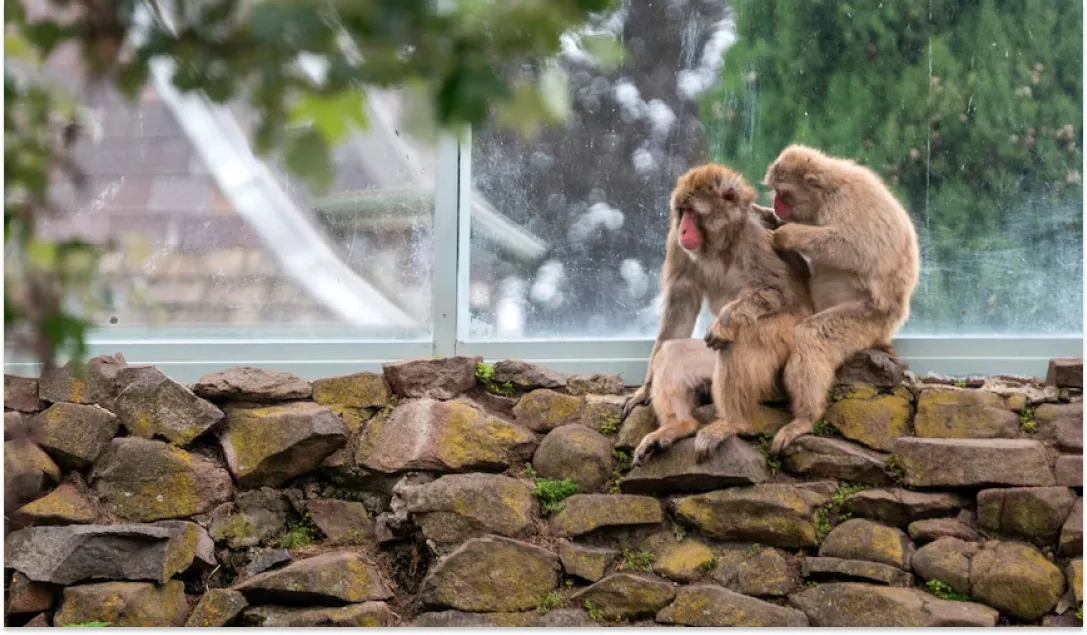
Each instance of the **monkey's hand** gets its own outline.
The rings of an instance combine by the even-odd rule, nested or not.
[[[723,441],[734,434],[732,430],[724,423],[719,421],[705,427],[698,432],[696,436],[695,445],[697,462],[702,462],[708,459],[712,456]]]
[[[715,318],[708,329],[704,339],[708,347],[714,350],[721,351],[725,349],[731,344],[734,339],[734,333],[731,327],[731,313],[727,311],[723,310],[719,316]]]
[[[772,237],[774,248],[778,250],[791,250],[796,248],[800,241],[805,228],[803,226],[793,223],[785,224],[773,231]]]
[[[631,414],[635,407],[642,405],[648,405],[651,400],[649,393],[648,384],[644,384],[626,399],[621,412],[620,421],[621,424]]]
[[[632,460],[632,465],[636,467],[642,465],[653,454],[667,450],[675,441],[672,431],[668,428],[661,428],[645,436],[635,450]]]

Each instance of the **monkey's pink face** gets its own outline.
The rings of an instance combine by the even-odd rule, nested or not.
[[[677,211],[680,215],[679,232],[679,242],[682,247],[689,251],[697,251],[701,248],[704,237],[697,219],[697,212],[690,206],[678,208]]]
[[[737,224],[746,221],[745,208],[735,198],[735,193],[722,194],[712,193],[703,193],[685,197],[676,201],[673,208],[673,217],[677,225],[678,242],[683,249],[693,254],[697,253],[705,247],[719,245],[728,234],[735,231]]]

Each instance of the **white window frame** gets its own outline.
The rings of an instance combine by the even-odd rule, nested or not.
[[[309,379],[361,371],[376,371],[390,361],[452,355],[481,356],[486,360],[521,359],[569,373],[604,373],[620,375],[630,385],[641,383],[652,344],[652,339],[527,339],[508,341],[471,340],[467,337],[470,239],[473,218],[492,221],[480,228],[483,233],[501,233],[495,210],[472,189],[472,147],[470,130],[460,140],[444,134],[436,147],[433,232],[432,329],[430,337],[403,336],[417,331],[416,322],[350,269],[307,223],[263,162],[255,158],[227,110],[195,95],[179,95],[171,88],[168,62],[160,59],[153,69],[153,81],[240,216],[252,225],[289,274],[345,321],[343,326],[324,328],[270,324],[254,327],[103,327],[92,330],[87,339],[89,356],[122,353],[129,363],[155,365],[179,382],[194,382],[206,373],[243,365],[291,372]],[[1064,336],[902,336],[893,340],[898,353],[919,375],[971,376],[1001,374],[1044,377],[1049,358],[1083,356],[1083,334]],[[39,365],[27,356],[6,349],[4,373],[38,375]],[[353,327],[364,329],[370,337],[359,337]],[[388,339],[376,339],[374,332],[388,332]]]

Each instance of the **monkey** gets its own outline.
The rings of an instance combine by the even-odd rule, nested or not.
[[[775,248],[800,252],[813,267],[809,287],[816,312],[798,325],[795,335],[795,349],[785,368],[784,381],[794,403],[793,420],[775,435],[769,452],[779,455],[795,438],[811,432],[814,422],[824,415],[827,395],[839,366],[853,354],[867,348],[878,348],[894,355],[891,339],[909,318],[910,302],[919,279],[920,257],[917,235],[909,214],[876,173],[852,160],[832,157],[814,148],[796,144],[786,147],[768,168],[763,183],[774,190],[774,210],[784,223],[772,233]]]
[[[725,287],[725,268],[716,247],[719,243],[721,219],[711,218],[704,220],[705,225],[696,239],[690,232],[686,243],[680,227],[681,218],[673,209],[666,245],[666,254],[661,274],[663,314],[650,356],[644,383],[625,401],[619,421],[624,421],[636,406],[651,403],[652,381],[655,375],[655,361],[664,342],[674,339],[686,339],[691,337],[703,301],[707,301],[714,316],[731,298],[732,289]],[[751,203],[750,212],[767,229],[777,229],[782,223],[773,209]],[[702,380],[709,384],[712,378],[711,368]],[[805,262],[797,266],[807,267]]]
[[[776,394],[777,377],[791,355],[794,328],[813,311],[808,291],[807,265],[798,254],[783,255],[774,250],[771,233],[759,213],[751,213],[756,192],[739,174],[717,163],[694,168],[679,178],[670,202],[679,245],[684,250],[705,246],[699,257],[714,261],[720,298],[726,298],[703,340],[711,355],[682,340],[663,342],[649,369],[655,379],[648,390],[661,427],[644,438],[634,452],[634,462],[639,465],[651,454],[695,433],[699,424],[690,416],[692,391],[712,368],[711,393],[718,418],[696,434],[696,456],[703,461],[729,436],[753,433],[752,417],[759,402]]]

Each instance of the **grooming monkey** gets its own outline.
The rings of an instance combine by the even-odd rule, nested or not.
[[[737,173],[721,165],[711,164],[694,168],[679,178],[671,197],[672,221],[665,261],[666,297],[677,304],[667,304],[661,334],[677,333],[667,329],[672,306],[700,308],[702,288],[716,289],[715,318],[705,338],[705,344],[719,353],[699,349],[697,340],[660,341],[650,362],[650,374],[654,379],[648,390],[661,427],[644,438],[635,451],[634,462],[639,465],[647,456],[695,433],[699,425],[692,415],[696,390],[711,373],[711,391],[718,419],[697,433],[696,449],[699,460],[706,458],[730,435],[753,433],[752,417],[759,402],[775,394],[777,376],[791,354],[795,326],[813,312],[807,288],[807,266],[797,254],[780,256],[773,247],[772,236],[760,214],[751,212],[756,192]],[[693,326],[693,318],[682,324],[688,334]]]
[[[832,387],[838,367],[853,354],[866,348],[879,348],[893,354],[891,338],[907,320],[911,298],[919,278],[919,246],[914,226],[906,210],[875,173],[851,160],[836,158],[800,144],[787,147],[768,168],[764,183],[775,190],[774,210],[785,223],[772,234],[775,248],[800,252],[811,262],[810,292],[816,313],[797,326],[794,351],[784,370],[784,382],[792,398],[794,420],[778,432],[771,445],[771,453],[778,454],[797,437],[811,432],[814,422],[824,414],[827,391]]]
[[[712,314],[716,315],[727,302],[733,299],[736,289],[727,285],[726,274],[727,266],[720,253],[723,219],[715,217],[704,219],[701,231],[695,224],[695,231],[680,229],[681,219],[673,204],[670,228],[666,243],[666,254],[661,276],[663,291],[663,313],[643,384],[625,401],[620,421],[625,420],[636,406],[651,403],[652,382],[658,371],[656,360],[664,343],[671,340],[690,338],[704,300],[708,302]],[[781,224],[773,209],[751,204],[749,213],[768,229],[777,229]],[[712,378],[712,365],[707,368],[702,380],[707,386]],[[791,254],[798,266],[805,272],[808,266],[795,254]],[[706,358],[716,359],[706,350]],[[690,345],[685,345],[684,351],[691,352]]]

